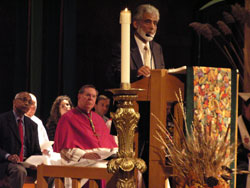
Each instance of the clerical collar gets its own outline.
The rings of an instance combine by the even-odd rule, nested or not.
[[[81,109],[77,106],[76,109],[80,112],[89,116],[91,114],[91,110],[90,112],[87,112]]]
[[[76,109],[82,114],[84,115],[82,116],[85,116],[89,121],[93,132],[96,137],[99,138],[99,135],[96,133],[95,126],[92,120],[92,115],[91,110],[89,113],[82,111],[77,105]]]

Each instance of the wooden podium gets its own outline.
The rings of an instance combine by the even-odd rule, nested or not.
[[[150,112],[157,116],[162,123],[166,125],[167,104],[177,101],[175,93],[179,95],[179,89],[181,89],[182,97],[184,97],[184,84],[176,77],[172,75],[168,74],[166,69],[158,69],[156,70],[152,70],[150,78],[145,78],[131,84],[131,88],[140,88],[145,90],[138,94],[138,101],[150,101]],[[171,173],[172,169],[168,167],[164,164],[164,160],[165,156],[161,150],[162,146],[154,137],[156,133],[157,127],[157,121],[150,115],[150,125],[149,142],[149,159],[148,170],[149,174],[148,181],[149,188],[160,187],[165,187],[165,181]],[[180,113],[174,113],[175,118],[181,118]],[[139,108],[134,108],[137,110]],[[173,139],[178,139],[177,137]],[[138,146],[138,143],[135,144]]]

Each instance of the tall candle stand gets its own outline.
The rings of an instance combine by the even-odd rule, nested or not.
[[[139,158],[135,158],[134,145],[134,136],[135,130],[140,117],[140,114],[134,110],[134,106],[133,101],[136,101],[137,97],[137,93],[143,89],[130,88],[130,84],[121,84],[121,88],[117,89],[109,89],[114,95],[114,100],[117,101],[117,109],[115,113],[111,113],[111,117],[117,131],[119,149],[118,147],[118,157],[109,161],[107,169],[109,173],[116,173],[118,178],[117,177],[116,188],[136,188],[135,169],[136,168],[142,173],[146,171],[147,168],[145,162]]]

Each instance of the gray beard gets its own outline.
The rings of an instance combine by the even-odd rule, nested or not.
[[[136,31],[137,31],[137,32],[142,38],[148,42],[152,41],[154,38],[155,34],[150,34],[150,36],[146,36],[146,34],[142,29],[141,27],[138,27]]]

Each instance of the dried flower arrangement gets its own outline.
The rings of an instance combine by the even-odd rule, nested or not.
[[[234,144],[230,143],[230,127],[228,127],[226,132],[224,135],[214,134],[214,131],[218,134],[219,130],[212,130],[208,127],[203,126],[195,120],[194,121],[190,131],[186,123],[186,118],[184,110],[184,106],[180,92],[180,98],[176,94],[184,119],[185,130],[186,134],[178,127],[179,123],[175,121],[175,125],[179,137],[183,144],[181,145],[176,142],[165,127],[154,114],[150,114],[157,120],[158,131],[154,137],[164,146],[163,151],[169,159],[169,165],[173,167],[173,176],[177,183],[178,182],[180,187],[187,188],[224,188],[229,187],[228,179],[231,179],[230,173],[232,172],[229,167],[234,159]]]
[[[244,55],[242,47],[239,45],[244,43],[244,36],[243,32],[244,24],[247,24],[250,28],[250,11],[242,7],[238,4],[236,4],[231,6],[231,14],[227,12],[223,12],[224,21],[220,20],[217,21],[217,27],[210,25],[212,24],[206,23],[193,22],[188,25],[191,27],[200,35],[206,38],[210,41],[213,41],[226,58],[232,67],[239,70],[240,79],[240,83],[243,84],[243,77],[244,73],[243,71],[247,72],[248,76],[250,76],[250,70],[244,69]],[[238,41],[234,35],[234,34],[230,28],[235,28],[233,29],[237,32],[237,36],[239,36]]]

